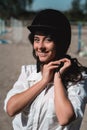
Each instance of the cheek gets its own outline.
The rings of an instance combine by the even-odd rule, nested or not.
[[[38,49],[37,48],[37,45],[35,43],[33,46],[34,50]]]
[[[55,54],[56,53],[56,49],[55,45],[51,45],[53,46],[50,46],[50,50],[52,50],[52,53]]]
[[[56,50],[55,46],[51,46],[50,50],[52,51],[50,51],[52,58],[56,56]]]
[[[55,56],[56,54],[56,45],[54,43],[53,48],[53,52]]]
[[[33,48],[35,56],[38,56],[37,52],[38,48],[39,47],[35,44],[34,43]]]
[[[53,42],[48,44],[47,43],[46,48],[48,48],[50,50],[55,50],[55,44]]]
[[[56,51],[54,49],[51,53],[52,58],[55,58],[56,54]]]

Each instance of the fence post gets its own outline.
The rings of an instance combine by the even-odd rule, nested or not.
[[[23,26],[22,21],[12,18],[11,17],[11,21],[12,33],[13,36],[12,37],[13,44],[14,42],[17,43],[21,42],[23,33]]]
[[[0,20],[0,35],[2,35],[6,33],[5,25],[5,21],[1,19]]]
[[[81,50],[81,40],[82,28],[82,23],[80,21],[78,24],[78,48],[77,52],[78,54]]]

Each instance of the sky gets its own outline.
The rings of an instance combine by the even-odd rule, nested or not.
[[[72,0],[34,0],[32,5],[32,9],[35,11],[42,9],[49,8],[57,9],[62,11],[69,10],[71,8],[71,4]],[[85,0],[81,0],[81,1],[83,4]]]

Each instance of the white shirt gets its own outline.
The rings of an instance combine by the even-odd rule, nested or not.
[[[54,105],[54,88],[53,83],[49,83],[47,87],[39,94],[30,106],[28,104],[25,109],[20,113],[16,115],[13,121],[13,126],[14,130],[79,130],[84,112],[86,101],[87,103],[87,75],[84,75],[86,78],[75,85],[68,87],[67,92],[69,98],[73,106],[76,116],[76,120],[75,120],[68,125],[67,126],[63,126],[59,125],[56,115]],[[36,70],[36,65],[30,65],[26,66],[22,66],[21,73],[18,79],[11,90],[9,91],[5,100],[5,103],[4,108],[6,112],[6,106],[8,101],[10,97],[16,94],[24,91],[40,80],[42,78],[41,73],[42,72],[37,73]]]

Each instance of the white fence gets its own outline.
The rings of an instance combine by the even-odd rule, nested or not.
[[[8,42],[13,43],[14,43],[15,40],[15,43],[19,43],[22,39],[23,35],[23,28],[24,24],[21,20],[17,20],[17,19],[12,18],[8,21],[9,20],[5,21],[1,19],[0,20],[0,43],[4,44],[5,43],[10,43]],[[8,32],[10,36],[10,37],[9,41],[8,39],[4,39],[4,37]]]
[[[3,21],[5,20],[0,19],[0,43],[3,43],[1,44],[6,43],[19,43],[23,40],[24,36],[24,31],[23,33],[24,26],[26,26],[30,23],[32,22],[30,21],[23,20],[25,21],[23,21],[12,18],[9,20]],[[76,34],[77,40],[76,42],[77,46],[77,52],[80,56],[84,56],[86,55],[87,57],[87,38],[85,39],[82,37],[85,35],[87,35],[87,25],[86,21],[85,23],[77,22],[79,23],[71,23],[71,26],[74,26],[75,28],[76,29],[72,28],[72,32],[74,33],[72,33],[75,37]],[[7,33],[9,33],[10,37],[8,41],[8,39],[4,39],[4,38],[3,36]],[[84,26],[85,28],[83,31]],[[74,36],[73,39],[75,38]],[[75,35],[74,34],[75,32]]]

